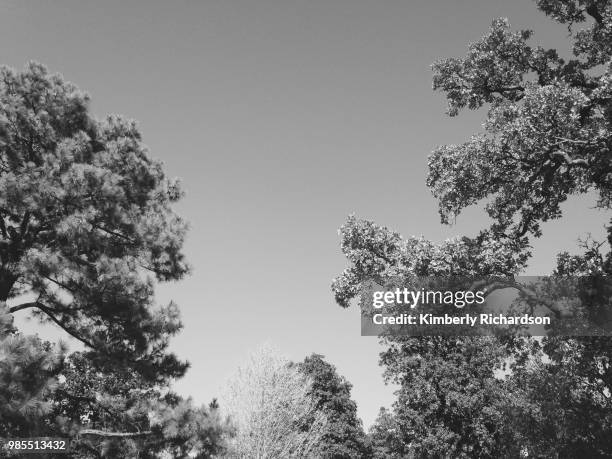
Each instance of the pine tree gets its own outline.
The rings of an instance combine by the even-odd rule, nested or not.
[[[215,408],[193,406],[191,399],[182,399],[169,391],[169,382],[184,375],[189,365],[168,351],[169,339],[182,329],[177,304],[157,305],[154,298],[155,283],[179,280],[189,272],[182,250],[187,225],[171,208],[183,194],[177,182],[166,177],[162,165],[150,157],[135,122],[116,115],[98,121],[89,112],[89,96],[58,75],[50,74],[44,66],[32,62],[22,73],[0,67],[0,325],[0,424],[8,435],[46,434],[76,438],[75,454],[79,457],[154,457],[163,453],[179,456],[207,457],[220,451],[228,428]],[[64,360],[64,349],[21,334],[12,326],[12,315],[29,314],[42,322],[55,325],[82,344],[85,350]]]

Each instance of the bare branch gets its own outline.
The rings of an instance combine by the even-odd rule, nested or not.
[[[568,153],[564,151],[560,150],[552,153],[551,154],[552,157],[562,159],[567,165],[572,166],[577,166],[588,167],[588,162],[584,159],[572,159]]]
[[[84,429],[79,431],[79,435],[91,435],[105,437],[125,438],[129,438],[145,436],[151,435],[153,431],[131,432],[111,432],[94,429]]]
[[[554,136],[554,138],[562,142],[574,143],[576,144],[587,145],[591,142],[589,142],[585,140],[581,140],[571,139],[563,137],[558,136]]]
[[[529,299],[535,301],[553,312],[558,319],[566,315],[566,311],[555,302],[539,297],[535,292],[524,285],[517,282],[511,279],[503,280],[505,279],[496,279],[490,282],[485,280],[477,282],[472,285],[471,289],[484,287],[487,297],[493,292],[500,289],[513,288],[519,291]]]
[[[25,309],[38,307],[39,303],[37,302],[28,302],[16,306],[10,307],[9,310],[10,313],[14,313]]]
[[[9,312],[13,313],[22,310],[30,308],[36,308],[44,313],[56,324],[65,331],[71,336],[87,346],[95,350],[95,346],[91,342],[84,338],[78,335],[77,332],[68,327],[68,326],[54,315],[55,310],[46,306],[37,301],[35,302],[23,303],[23,304],[9,308]]]

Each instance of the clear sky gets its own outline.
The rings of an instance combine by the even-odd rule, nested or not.
[[[437,58],[463,55],[469,42],[479,39],[494,17],[507,16],[514,27],[535,29],[535,41],[551,47],[566,45],[567,29],[547,19],[530,0],[347,0],[83,1],[1,0],[0,11],[0,63],[21,69],[28,60],[40,61],[91,93],[94,114],[119,113],[137,119],[153,157],[163,160],[170,175],[182,178],[187,195],[177,209],[192,224],[185,250],[194,269],[191,278],[158,289],[160,301],[175,300],[181,307],[185,328],[172,347],[193,366],[175,388],[201,402],[210,401],[249,351],[268,340],[296,361],[315,351],[326,356],[354,385],[353,394],[366,427],[373,422],[379,407],[393,402],[392,389],[384,386],[378,361],[380,346],[374,337],[361,337],[358,309],[343,310],[334,303],[329,284],[345,266],[336,231],[350,212],[402,232],[439,240],[455,235],[472,234],[489,223],[480,209],[468,210],[453,227],[441,227],[435,202],[425,184],[427,156],[436,145],[461,142],[479,129],[484,112],[466,113],[457,118],[446,117],[444,99],[431,91],[430,64]],[[535,244],[531,274],[548,274],[558,250],[575,250],[577,237],[588,232],[601,236],[608,216],[591,209],[589,198],[568,202],[564,220],[544,225],[545,236]],[[43,336],[60,336],[55,330],[42,330]]]

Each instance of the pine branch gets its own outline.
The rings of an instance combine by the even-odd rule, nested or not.
[[[151,435],[153,431],[147,430],[149,431],[135,432],[111,432],[94,429],[84,429],[79,432],[79,435],[91,435],[105,437],[128,438],[144,436]]]
[[[16,306],[10,307],[9,310],[10,313],[14,313],[25,309],[38,307],[38,302],[28,302]]]
[[[22,310],[30,308],[36,308],[43,312],[56,324],[65,331],[71,336],[84,344],[90,348],[95,349],[95,346],[91,342],[80,336],[76,332],[72,330],[63,322],[54,315],[55,310],[46,306],[37,301],[33,302],[24,303],[20,305],[9,308],[9,312],[12,313]]]

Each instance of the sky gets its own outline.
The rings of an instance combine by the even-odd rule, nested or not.
[[[430,66],[436,59],[464,55],[468,44],[483,35],[494,17],[508,17],[514,28],[535,30],[534,43],[567,49],[567,28],[552,22],[528,0],[331,0],[83,1],[1,0],[0,9],[0,64],[22,69],[29,59],[41,62],[90,93],[93,113],[99,117],[115,112],[137,120],[152,157],[163,161],[168,175],[180,177],[187,195],[175,208],[191,224],[185,250],[194,272],[181,282],[158,286],[159,302],[177,301],[186,327],[171,345],[174,351],[191,362],[191,369],[174,389],[204,404],[220,393],[225,381],[252,350],[269,341],[295,362],[314,352],[322,354],[354,385],[352,393],[366,428],[372,424],[380,407],[393,403],[393,387],[385,386],[377,357],[382,349],[376,337],[360,337],[359,310],[336,306],[330,288],[331,280],[345,268],[337,230],[351,212],[406,235],[422,235],[437,242],[456,235],[472,235],[490,223],[480,207],[467,209],[453,226],[441,226],[435,201],[425,185],[428,155],[437,145],[462,142],[481,129],[484,111],[462,113],[459,117],[446,117],[444,97],[432,91]],[[549,274],[557,251],[577,251],[577,238],[588,233],[601,237],[609,216],[594,209],[594,198],[587,196],[567,201],[563,220],[544,224],[544,236],[536,241],[528,274]],[[58,330],[43,327],[19,317],[23,328],[73,343]]]

